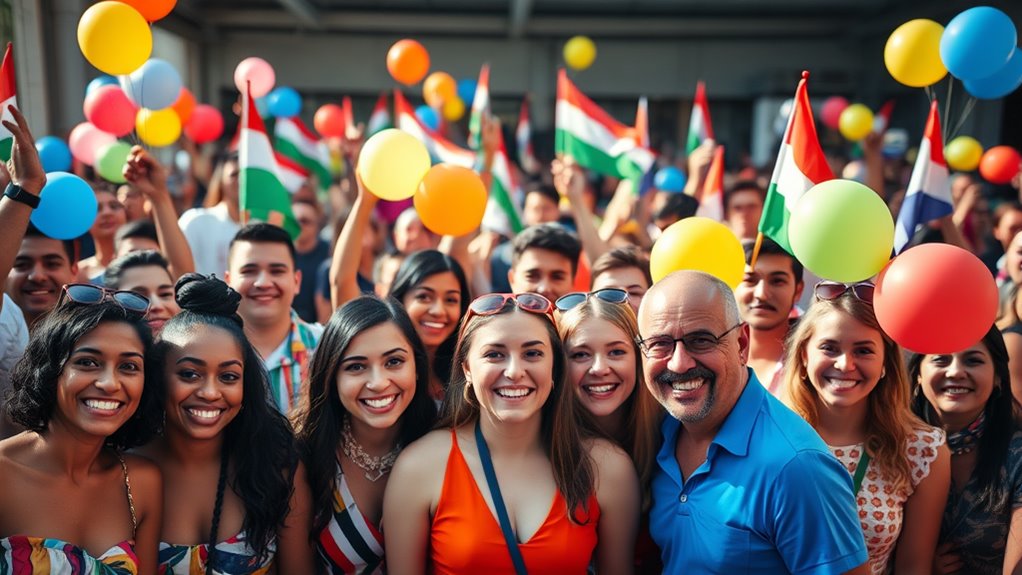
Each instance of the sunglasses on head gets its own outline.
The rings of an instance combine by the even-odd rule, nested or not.
[[[505,307],[509,301],[516,307],[525,311],[538,314],[547,315],[553,321],[553,306],[547,298],[541,295],[533,293],[523,293],[519,294],[488,294],[477,298],[470,303],[466,319],[474,315],[481,316],[499,314]]]
[[[851,291],[854,296],[865,303],[872,305],[875,288],[874,284],[870,282],[862,282],[851,284],[846,284],[828,281],[821,281],[815,286],[814,293],[818,300],[834,300],[839,298],[847,292]]]
[[[559,311],[564,312],[569,310],[585,302],[591,297],[595,297],[607,303],[622,304],[628,301],[628,294],[625,290],[617,288],[606,288],[587,293],[583,292],[575,292],[564,295],[556,300],[555,306]]]
[[[124,290],[113,290],[90,284],[64,284],[58,306],[66,299],[79,304],[92,305],[97,304],[110,300],[119,305],[126,311],[137,314],[144,317],[148,313],[150,305],[149,299],[135,292]]]

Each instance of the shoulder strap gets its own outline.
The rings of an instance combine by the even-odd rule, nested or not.
[[[857,496],[860,490],[871,458],[866,451],[865,446],[863,446],[863,452],[858,463],[853,479],[853,495]]]
[[[497,480],[489,451],[481,430],[478,418],[475,425],[475,436],[478,450],[483,467],[488,487],[490,491],[509,553],[515,568],[516,575],[527,575],[525,564],[510,522],[503,498]]]
[[[132,496],[128,472],[126,461],[121,453],[117,452],[116,454],[122,469],[128,504],[132,525],[132,539],[134,539],[137,531],[137,518]]]

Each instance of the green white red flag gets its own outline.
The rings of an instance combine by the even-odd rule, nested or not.
[[[714,138],[708,104],[705,92],[705,84],[700,80],[697,84],[695,97],[690,118],[688,135],[686,145],[686,153],[690,154],[706,140]]]
[[[13,51],[12,44],[8,43],[0,68],[0,115],[0,119],[14,122],[13,116],[7,108],[11,106],[17,108],[16,91],[16,78],[13,60]],[[13,135],[0,123],[0,160],[5,162],[10,159],[13,142]]]
[[[300,227],[292,212],[290,194],[283,185],[273,149],[263,121],[247,89],[243,97],[242,118],[239,127],[239,207],[246,218],[264,221],[281,227],[287,231],[293,239],[299,237]]]

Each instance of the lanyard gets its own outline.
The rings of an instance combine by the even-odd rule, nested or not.
[[[857,496],[859,492],[870,461],[870,457],[863,446],[863,453],[859,460],[853,479],[853,495]]]
[[[496,476],[489,450],[481,430],[478,418],[475,425],[475,435],[477,446],[487,483],[498,517],[499,521],[515,570],[516,575],[527,575],[525,564],[515,536],[513,532]]]

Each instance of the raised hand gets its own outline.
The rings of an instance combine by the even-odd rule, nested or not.
[[[14,121],[4,120],[2,125],[13,135],[13,141],[10,158],[7,163],[6,168],[10,182],[33,194],[38,195],[46,184],[47,178],[43,168],[31,133],[26,120],[21,112],[13,106],[9,106],[8,110],[12,114]]]
[[[123,172],[124,176],[130,185],[150,199],[169,193],[167,186],[167,170],[141,146],[134,146],[128,156]]]

